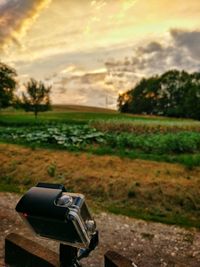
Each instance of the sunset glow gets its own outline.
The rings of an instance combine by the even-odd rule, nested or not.
[[[163,72],[171,68],[184,69],[188,71],[199,71],[200,65],[200,50],[199,46],[200,36],[200,0],[192,0],[188,2],[177,0],[171,1],[147,0],[77,0],[73,1],[65,0],[14,0],[0,0],[0,52],[2,61],[15,67],[22,83],[30,77],[47,81],[52,84],[52,99],[54,103],[73,103],[89,105],[105,106],[105,99],[108,99],[108,105],[112,108],[116,106],[116,100],[119,91],[122,92],[132,87],[141,77]]]

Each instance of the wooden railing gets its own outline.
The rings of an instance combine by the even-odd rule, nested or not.
[[[24,237],[14,233],[11,233],[6,237],[5,242],[5,263],[6,267],[60,267],[59,259],[59,255],[55,252],[52,251],[47,248],[42,246],[34,241],[32,241]],[[105,261],[104,264],[105,267],[133,267],[134,265],[130,260],[113,251],[108,251],[104,256]]]

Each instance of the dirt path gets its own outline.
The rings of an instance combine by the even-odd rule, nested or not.
[[[83,261],[83,266],[93,266],[98,267],[103,266],[103,254],[109,249],[114,250],[134,260],[138,267],[200,267],[200,232],[194,229],[187,230],[183,228],[156,223],[151,223],[122,216],[118,216],[106,213],[96,214],[96,219],[100,234],[100,244],[97,250],[93,252],[89,258]],[[6,235],[13,231],[19,234],[21,234],[31,239],[35,239],[52,250],[58,250],[58,244],[52,241],[40,240],[32,235],[17,215],[14,209],[19,197],[18,195],[10,193],[0,193],[0,267],[4,267],[3,259],[4,255],[4,239]]]

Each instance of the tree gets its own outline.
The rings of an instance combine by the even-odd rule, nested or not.
[[[170,70],[159,76],[156,76],[145,79],[144,78],[131,90],[119,96],[118,103],[119,111],[123,112],[127,112],[137,114],[148,114],[161,115],[175,117],[182,117],[198,119],[200,120],[200,109],[198,108],[200,105],[200,73],[192,73],[190,74],[184,71]]]
[[[189,89],[190,91],[191,79],[191,75],[184,71],[172,70],[170,70],[163,74],[160,78],[160,92],[159,107],[160,111],[162,109],[164,113],[163,114],[167,116],[178,117],[186,117],[185,115],[185,111],[183,108]]]
[[[189,91],[188,89],[187,91],[187,95],[186,95],[183,107],[183,109],[185,113],[185,117],[190,118],[192,118],[200,120],[200,80],[200,73],[192,73],[191,76],[190,84],[188,84]]]
[[[50,110],[51,106],[50,99],[49,94],[50,96],[51,87],[46,87],[44,83],[40,81],[36,81],[35,79],[31,79],[27,84],[25,84],[26,89],[26,93],[23,93],[22,96],[22,107],[25,111],[30,112],[28,111],[34,112],[35,118],[37,118],[39,112],[43,112],[49,110]]]
[[[131,102],[131,94],[130,96],[131,91],[128,91],[128,92],[120,94],[119,95],[117,101],[117,105],[120,112],[124,113],[131,112],[129,109],[129,102]]]
[[[157,76],[146,79],[142,79],[141,81],[132,92],[132,103],[129,104],[131,105],[130,109],[132,113],[138,113],[155,114],[156,112],[156,105],[158,97],[159,85],[159,80]]]
[[[3,108],[5,108],[11,105],[14,95],[14,90],[16,89],[16,85],[17,83],[15,79],[17,75],[16,71],[12,68],[3,63],[0,62],[0,109]]]
[[[136,85],[134,89],[130,90],[129,91],[122,94],[118,97],[118,105],[119,111],[137,114],[145,113],[150,114],[154,114],[156,109],[156,103],[158,96],[159,80],[157,76],[148,79],[144,79],[144,78],[137,84]]]

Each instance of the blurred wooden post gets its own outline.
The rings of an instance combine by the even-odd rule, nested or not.
[[[58,254],[46,248],[35,242],[25,238],[24,237],[14,233],[11,233],[6,237],[5,242],[5,263],[7,267],[28,267],[26,266],[33,267],[59,267],[59,258]]]
[[[5,242],[5,266],[8,267],[60,267],[60,259],[57,253],[52,251],[47,248],[42,246],[34,241],[28,239],[15,233],[11,233],[6,237]],[[105,261],[105,267],[132,267],[136,266],[128,259],[113,251],[109,251],[104,255]]]
[[[103,266],[108,267],[132,267],[134,266],[132,262],[128,259],[113,251],[108,251],[105,255],[104,257],[105,261],[105,265]]]

